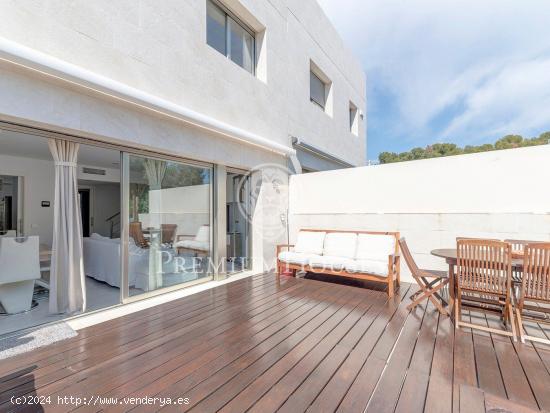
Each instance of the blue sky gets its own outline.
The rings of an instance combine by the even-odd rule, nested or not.
[[[452,142],[461,145],[492,142],[506,134],[521,134],[526,137],[536,136],[542,132],[550,130],[550,0],[318,0],[346,43],[359,58],[367,74],[368,159],[376,159],[381,151],[402,151],[436,142]]]

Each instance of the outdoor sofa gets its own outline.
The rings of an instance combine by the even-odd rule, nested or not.
[[[286,271],[291,271],[295,275],[296,271],[302,271],[340,276],[383,283],[387,284],[387,292],[390,298],[394,295],[395,288],[399,285],[400,281],[399,238],[399,232],[348,231],[311,229],[305,229],[299,231],[295,245],[277,245],[277,271],[279,275]]]

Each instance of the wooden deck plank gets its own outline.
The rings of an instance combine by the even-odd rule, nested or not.
[[[335,328],[351,311],[354,306],[347,303],[354,300],[354,292],[347,289],[341,297],[332,296],[325,298],[329,305],[305,324],[295,325],[290,324],[282,330],[251,350],[242,354],[236,350],[225,353],[213,362],[202,366],[190,375],[174,384],[168,382],[168,387],[162,390],[160,394],[165,397],[176,397],[180,394],[194,394],[194,403],[197,403],[238,374],[249,367],[254,366],[247,371],[257,375],[257,369],[275,362],[288,351],[307,339],[312,342],[316,342]],[[148,409],[141,409],[138,411],[148,411]],[[254,363],[259,360],[258,364]]]
[[[258,411],[276,411],[288,396],[303,379],[304,373],[308,374],[342,338],[357,321],[368,310],[368,304],[361,300],[365,297],[361,295],[355,297],[350,303],[351,305],[347,308],[338,310],[344,315],[338,323],[334,324],[327,333],[322,335],[314,332],[304,341],[304,345],[290,351],[286,350],[285,354],[291,352],[302,353],[306,356],[301,358],[285,377],[274,386],[261,398],[259,402],[250,409],[251,412]],[[237,379],[247,384],[251,382],[250,375],[243,377],[242,376]],[[221,391],[227,391],[226,388]],[[196,411],[203,411],[199,409]]]
[[[455,328],[454,347],[453,389],[452,406],[455,413],[460,411],[460,386],[466,385],[473,387],[477,387],[477,373],[475,361],[475,354],[473,344],[472,331],[468,328],[462,327],[458,329]],[[463,311],[463,318],[471,322],[468,311]]]
[[[434,353],[437,328],[439,317],[446,317],[445,315],[441,315],[432,303],[428,301],[425,315],[422,324],[406,375],[402,390],[399,396],[396,412],[423,411],[427,394],[430,374]]]
[[[153,360],[148,357],[145,363],[139,364],[118,377],[107,386],[102,383],[101,376],[97,377],[97,383],[86,382],[87,387],[93,385],[97,394],[103,394],[107,397],[123,397],[148,385],[155,385],[156,381],[164,377],[164,381],[168,376],[177,378],[182,369],[191,370],[193,365],[200,366],[217,358],[229,348],[237,346],[242,352],[246,348],[250,347],[280,330],[306,313],[315,314],[314,307],[317,299],[328,293],[327,288],[311,289],[311,295],[301,292],[301,296],[295,297],[296,292],[289,294],[289,299],[250,319],[243,322],[235,321],[235,326],[215,336],[209,334],[198,337],[187,345],[185,350],[176,355],[168,352]],[[251,336],[246,335],[251,331],[257,332]],[[81,409],[81,411],[94,411],[91,409]],[[136,380],[135,376],[140,376]]]
[[[448,413],[452,412],[453,393],[454,353],[454,333],[455,328],[450,317],[444,317],[440,316],[438,322],[436,339],[431,368],[430,379],[428,386],[424,410],[428,413]]]
[[[390,313],[387,318],[379,317],[371,327],[371,334],[364,335],[362,339],[357,346],[358,349],[366,348],[369,354],[367,360],[338,407],[337,411],[342,412],[364,410],[379,380],[379,376],[384,370],[389,355],[399,335],[396,326],[403,326],[407,312],[406,307],[410,302],[409,295],[417,290],[415,286],[406,292],[406,297],[402,300],[394,311],[392,311],[392,306],[389,307]],[[379,375],[372,375],[372,370],[379,372]],[[389,349],[380,348],[389,345]],[[378,348],[378,355],[375,353]],[[394,306],[396,302],[391,302]]]
[[[160,352],[166,350],[161,346],[167,343],[173,347],[193,338],[192,333],[200,334],[208,329],[219,327],[232,321],[233,317],[240,311],[239,306],[227,306],[227,312],[221,315],[209,313],[200,315],[164,325],[152,335],[146,330],[141,340],[132,340],[129,344],[122,337],[118,337],[110,343],[113,348],[112,352],[106,355],[101,353],[105,361],[98,364],[96,357],[91,357],[82,362],[72,363],[44,377],[33,377],[33,386],[40,386],[40,395],[48,395],[60,390],[66,390],[61,380],[65,377],[71,376],[79,382],[83,379],[91,378],[93,372],[114,367],[124,360],[135,361],[134,357],[139,356],[149,350]],[[260,312],[265,308],[261,307],[274,298],[273,289],[265,290],[263,295],[257,295],[250,311]],[[15,393],[19,395],[28,390],[32,390],[31,386],[20,385]],[[97,354],[98,348],[91,347],[88,353]],[[6,403],[5,398],[0,395],[0,403]],[[107,372],[117,371],[112,369]]]
[[[532,408],[538,408],[537,402],[524,371],[520,360],[516,352],[511,338],[499,335],[492,334],[494,347],[497,355],[508,399],[512,401],[521,403]],[[488,324],[494,328],[501,328],[501,322],[494,316],[487,316]]]
[[[506,392],[493,342],[492,335],[487,332],[480,330],[474,330],[472,332],[476,365],[478,380],[478,384],[480,389],[491,393],[500,397],[506,397]],[[474,321],[479,323],[485,326],[489,326],[486,317],[478,314]]]
[[[294,364],[291,360],[294,354],[289,354],[286,359],[281,361],[277,367],[276,374],[271,370],[269,375],[264,375],[257,380],[228,404],[222,411],[229,412],[238,412],[244,405],[247,409],[260,397],[264,394],[282,377],[290,370]],[[386,307],[382,305],[378,306],[374,305],[367,312],[358,322],[355,327],[362,326],[367,332],[369,327],[380,313]],[[353,328],[352,331],[343,338],[340,345],[345,346],[349,346],[353,341],[357,340],[357,336]],[[378,294],[378,303],[385,303],[388,297],[382,297]],[[344,395],[347,388],[342,391]],[[396,297],[397,302],[399,302],[399,297]],[[328,411],[328,409],[324,409],[323,411]]]
[[[70,365],[73,366],[78,362],[82,362],[86,359],[76,358],[69,354],[65,354],[63,359],[64,363],[57,362],[40,368],[37,364],[34,364],[33,376],[36,378],[40,378]],[[111,347],[107,349],[103,346],[98,346],[95,341],[91,344],[86,344],[80,343],[80,346],[91,346],[87,351],[81,350],[81,354],[87,354],[87,358],[92,359],[95,354],[100,354],[104,357],[110,357],[117,349],[110,340]],[[14,380],[3,379],[0,383],[0,392],[11,388],[14,384]],[[173,324],[171,323],[163,325],[163,330],[180,326],[190,318],[186,317]],[[121,346],[129,342],[124,338],[122,338],[122,331],[116,341],[116,345]],[[144,339],[153,337],[151,335],[143,335],[140,340],[131,340],[135,345],[142,343]],[[129,345],[123,349],[127,351],[134,347]],[[271,295],[271,299],[277,298],[277,295]],[[265,301],[267,307],[271,301]],[[285,290],[288,294],[291,289]],[[74,373],[74,367],[72,367],[72,373]],[[140,329],[137,330],[139,333]]]
[[[407,318],[401,332],[393,349],[393,353],[367,406],[366,413],[389,413],[395,410],[415,347],[418,337],[420,328],[426,312],[424,310],[426,302],[416,308],[420,311],[411,312]]]
[[[190,311],[193,306],[203,306],[213,302],[219,302],[215,299],[225,295],[229,296],[248,293],[266,286],[274,286],[276,281],[254,276],[251,280],[237,280],[232,290],[228,290],[229,284],[221,286],[213,290],[209,290],[181,299],[169,302],[111,320],[107,323],[102,323],[79,330],[78,337],[54,344],[31,354],[20,355],[6,360],[0,367],[0,376],[6,376],[11,369],[15,369],[19,366],[20,362],[37,363],[42,359],[50,356],[57,355],[68,349],[84,344],[89,337],[98,337],[110,333],[117,333],[136,326],[132,322],[140,322],[141,326],[153,324],[158,317],[165,317],[173,311],[179,312],[183,310]],[[284,279],[284,283],[296,284],[290,279]]]
[[[418,307],[411,313],[406,310],[408,295],[417,288],[404,283],[398,295],[388,301],[385,292],[332,283],[326,276],[323,281],[262,274],[81,330],[78,336],[0,363],[0,411],[34,412],[38,406],[15,406],[8,403],[11,395],[70,395],[114,397],[190,397],[189,406],[172,406],[120,404],[113,406],[42,405],[39,410],[48,412],[153,411],[241,412],[245,411],[318,412],[361,412],[365,410],[380,412],[447,412],[474,411],[485,404],[483,412],[492,406],[513,411],[533,411],[550,406],[550,346],[538,343],[513,343],[509,338],[462,328],[456,331],[449,317],[440,315],[429,303]],[[529,326],[530,334],[547,335],[538,325]],[[486,316],[485,322],[493,326],[498,320]]]

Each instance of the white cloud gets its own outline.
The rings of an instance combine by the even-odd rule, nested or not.
[[[352,0],[318,0],[345,40],[361,59],[367,72],[370,91],[374,83],[386,89],[397,98],[401,132],[409,136],[420,136],[432,132],[434,120],[447,108],[459,106],[463,111],[443,125],[443,134],[431,138],[447,137],[463,141],[512,132],[529,134],[541,128],[550,127],[549,105],[550,97],[550,1],[544,0]]]
[[[496,72],[484,83],[470,90],[467,96],[465,111],[451,121],[445,133],[447,137],[458,133],[478,129],[489,135],[500,135],[516,131],[526,131],[523,133],[530,133],[550,125],[550,57],[539,59],[534,59],[504,66],[500,71]]]

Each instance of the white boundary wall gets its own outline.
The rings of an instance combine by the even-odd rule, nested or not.
[[[406,238],[415,257],[421,267],[446,269],[444,261],[431,255],[430,250],[437,248],[454,247],[456,236],[528,239],[550,241],[550,145],[541,146],[357,168],[291,176],[289,193],[289,239],[293,242],[299,229],[310,228],[398,231]],[[404,263],[402,268],[403,280],[412,280]]]

